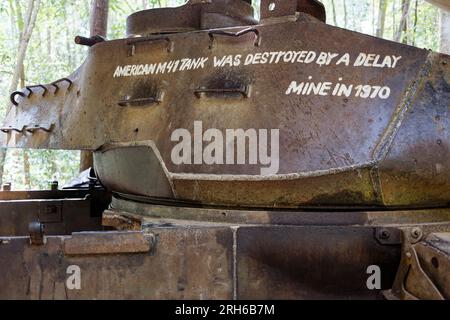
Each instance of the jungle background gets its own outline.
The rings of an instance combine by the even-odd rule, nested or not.
[[[4,118],[6,111],[9,106],[9,94],[18,88],[37,83],[47,83],[68,75],[81,65],[87,54],[86,47],[75,45],[74,40],[75,35],[89,35],[89,24],[91,5],[91,0],[0,0],[0,121]],[[449,43],[450,15],[423,0],[322,0],[327,10],[327,23],[336,26],[431,50],[450,53]],[[57,180],[62,186],[79,173],[80,167],[80,151],[2,149],[0,153],[0,185],[10,182],[13,190],[48,189],[51,181]],[[110,8],[108,26],[108,39],[124,37],[126,16],[136,11],[151,8],[182,5],[185,0],[109,0]],[[259,12],[257,1],[255,11]]]

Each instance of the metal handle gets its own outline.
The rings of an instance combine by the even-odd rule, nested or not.
[[[215,94],[225,94],[223,95],[232,94],[239,94],[243,96],[241,97],[248,98],[250,97],[251,90],[251,86],[249,85],[243,85],[237,88],[206,88],[202,87],[198,89],[197,88],[194,92],[195,96],[200,99],[206,96],[204,95],[210,93]]]
[[[52,123],[49,127],[39,126],[41,125],[29,126],[23,126],[22,128],[6,127],[0,128],[0,131],[7,134],[13,131],[23,134],[25,132],[34,133],[37,131],[41,131],[48,132],[48,133],[53,131],[55,125],[53,124]]]
[[[11,94],[10,99],[12,104],[16,106],[20,105],[19,104],[15,99],[16,96],[19,95],[22,97],[26,98],[30,98],[33,94],[34,93],[32,89],[35,88],[42,88],[43,90],[42,97],[44,97],[48,91],[48,90],[44,85],[38,84],[39,85],[26,86],[26,90],[28,91],[28,94],[23,93],[25,92],[20,91],[16,91]]]
[[[17,95],[18,95],[24,98],[29,98],[33,95],[34,91],[31,89],[36,88],[42,88],[43,90],[42,97],[43,97],[47,94],[48,90],[48,89],[45,85],[39,84],[38,85],[26,86],[26,90],[28,91],[28,94],[25,94],[25,93],[21,91],[17,91],[13,92],[10,96],[10,100],[13,105],[18,106],[19,104],[15,99]],[[55,88],[54,94],[56,95],[59,90],[59,86],[58,84],[62,82],[66,82],[69,84],[66,90],[70,90],[73,85],[73,81],[67,78],[62,78],[58,80],[57,80],[50,84],[52,86]]]
[[[9,133],[13,131],[15,131],[19,133],[23,133],[24,129],[25,131],[26,126],[21,127],[23,128],[6,127],[0,128],[0,131],[4,133]]]
[[[15,99],[16,96],[19,95],[22,97],[26,98],[27,97],[23,92],[19,91],[17,91],[13,92],[10,96],[10,100],[13,105],[18,106],[19,104]]]
[[[27,86],[26,88],[28,91],[28,98],[30,98],[33,93],[33,88],[42,88],[44,90],[42,94],[42,96],[43,98],[46,94],[48,90],[44,85],[39,84],[37,85]]]
[[[67,90],[70,90],[73,84],[73,81],[67,78],[62,78],[50,84],[54,87],[55,87],[54,95],[55,93],[56,95],[59,90],[59,86],[57,85],[61,82],[65,82],[69,83],[69,87],[68,85]]]
[[[105,40],[106,39],[101,36],[98,35],[91,37],[76,36],[75,39],[75,43],[80,45],[87,46],[91,47],[98,43],[104,42]]]
[[[139,98],[132,99],[128,97],[124,98],[125,99],[118,101],[118,105],[123,107],[132,106],[141,106],[151,104],[161,103],[163,100],[164,95],[164,91],[158,91],[155,97]]]
[[[173,42],[170,38],[166,37],[139,37],[137,38],[132,38],[127,40],[126,44],[131,46],[130,53],[129,51],[129,56],[133,56],[135,53],[135,45],[140,43],[149,42],[162,41],[166,41],[168,45],[167,46],[167,52],[169,53],[173,52],[174,47],[174,43]]]
[[[24,130],[30,133],[35,133],[33,132],[40,131],[51,132],[53,130],[54,126],[54,124],[52,124],[48,127],[44,127],[39,125],[36,125],[31,127],[27,127],[23,128],[26,129]]]
[[[244,35],[249,33],[253,33],[256,35],[255,39],[254,46],[259,47],[261,43],[261,38],[259,30],[258,30],[254,28],[248,28],[235,33],[221,30],[214,30],[209,32],[208,34],[210,38],[210,43],[209,48],[212,49],[214,44],[214,35],[221,35],[235,37],[240,37]]]

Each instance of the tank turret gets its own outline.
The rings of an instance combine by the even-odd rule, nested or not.
[[[100,35],[76,38],[76,43],[90,47],[85,61],[73,74],[52,83],[29,86],[10,95],[12,104],[1,132],[0,143],[3,147],[84,150],[93,152],[95,174],[87,170],[75,184],[89,190],[53,191],[59,202],[46,211],[40,201],[35,216],[26,210],[26,217],[38,216],[41,222],[29,224],[30,240],[34,251],[14,255],[25,246],[24,239],[8,239],[9,246],[0,246],[0,264],[33,270],[40,246],[46,246],[42,219],[55,230],[84,231],[102,227],[114,228],[116,232],[79,233],[50,238],[39,266],[49,271],[38,286],[33,286],[21,275],[17,297],[27,296],[30,287],[41,296],[48,291],[55,295],[61,275],[60,264],[80,263],[92,286],[71,296],[77,298],[121,298],[121,294],[131,298],[166,299],[269,299],[354,298],[449,299],[450,237],[450,56],[327,25],[324,6],[316,0],[261,0],[260,20],[255,19],[250,0],[191,0],[182,7],[139,11],[128,17],[126,37],[109,41]],[[10,210],[11,191],[4,191],[2,225],[10,226],[18,211]],[[0,278],[0,287],[14,291],[19,285]],[[27,230],[22,218],[20,228],[14,225],[9,230]],[[21,195],[22,207],[29,195]],[[105,190],[96,185],[96,175]]]

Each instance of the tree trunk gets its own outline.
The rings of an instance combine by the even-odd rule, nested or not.
[[[30,168],[29,155],[29,150],[25,149],[23,151],[23,156],[24,174],[24,184],[27,190],[30,190],[31,188]]]
[[[450,12],[447,12],[443,10],[440,10],[440,52],[450,55]]]
[[[415,0],[414,16],[413,27],[413,33],[412,45],[415,46],[416,42],[416,34],[418,19],[418,0]]]
[[[377,24],[376,36],[382,38],[384,34],[385,21],[386,17],[387,5],[387,1],[385,0],[380,0],[379,7],[378,21]]]
[[[396,21],[395,17],[396,9],[396,1],[392,1],[392,29],[393,33],[392,35],[392,39],[394,39],[396,35]]]
[[[403,40],[403,42],[407,42],[407,24],[409,12],[410,4],[410,0],[402,0],[402,15],[400,21],[399,27],[395,36],[394,41],[400,42],[402,39],[402,34],[405,33]]]
[[[107,32],[108,18],[109,0],[93,0],[91,15],[90,26],[90,36],[94,36],[98,35],[106,38]]]
[[[344,17],[344,28],[347,28],[348,24],[347,8],[346,1],[347,0],[343,0]]]
[[[13,32],[13,36],[16,37],[18,32],[16,25],[15,18],[14,18],[16,15],[16,9],[14,8],[13,1],[11,0],[9,0],[9,5],[11,13],[10,15],[11,25]]]
[[[372,0],[372,35],[375,35],[376,33],[376,12],[375,7],[376,9],[375,0]]]
[[[109,0],[93,0],[92,5],[90,25],[90,37],[99,35],[106,38],[107,34],[108,17],[109,5]],[[80,156],[80,172],[84,171],[93,166],[93,155],[91,151],[81,151]]]
[[[17,89],[18,83],[20,78],[24,79],[24,62],[26,55],[29,43],[35,24],[40,5],[40,0],[28,0],[28,5],[26,15],[24,20],[18,18],[19,29],[22,30],[19,43],[15,69],[10,83],[9,92],[13,92]],[[0,185],[4,184],[3,183],[3,179],[4,165],[6,154],[6,149],[0,149]],[[17,14],[21,16],[19,3],[20,2],[16,1],[16,10]],[[11,103],[8,107],[7,114],[12,107]]]
[[[332,7],[333,17],[334,26],[338,26],[336,13],[336,9],[334,0],[331,0]]]

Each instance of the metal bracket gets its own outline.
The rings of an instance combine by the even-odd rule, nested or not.
[[[15,99],[16,96],[19,95],[24,98],[28,98],[27,97],[23,92],[19,91],[17,91],[13,92],[10,96],[10,100],[11,102],[14,106],[18,106],[19,104]]]
[[[210,38],[210,43],[209,48],[212,49],[214,45],[214,35],[220,35],[234,37],[240,37],[246,34],[250,33],[254,33],[256,37],[255,36],[254,46],[258,48],[261,44],[261,36],[259,30],[258,30],[254,28],[248,28],[246,29],[245,29],[235,33],[221,30],[217,30],[211,31],[208,34]]]
[[[380,227],[375,229],[375,239],[382,245],[400,245],[401,243],[401,230],[394,228]]]
[[[297,12],[301,12],[306,13],[318,19],[323,22],[326,22],[326,13],[324,5],[320,2],[316,0],[261,0],[260,9],[260,15],[262,20],[268,18],[288,16],[294,16]]]
[[[225,95],[232,94],[239,94],[243,96],[241,97],[248,98],[249,98],[251,94],[251,85],[244,85],[237,88],[206,88],[202,87],[200,88],[195,90],[194,93],[198,99],[205,97],[205,95],[209,93],[216,94],[221,94]]]
[[[29,127],[27,126],[24,128],[26,132],[33,133],[40,130],[47,132],[52,132],[53,128],[54,128],[54,124],[52,124],[48,127],[40,126],[41,125],[36,125],[32,127]]]
[[[26,127],[27,126],[23,126],[21,129],[12,127],[6,127],[0,128],[0,131],[4,132],[2,133],[7,133],[7,134],[13,131],[15,131],[19,133],[23,133]]]
[[[64,251],[65,255],[84,255],[107,254],[140,253],[145,253],[150,251],[155,244],[155,235],[141,232],[90,232],[84,233],[73,233],[72,236],[64,240]]]
[[[56,89],[54,93],[55,95],[59,89],[58,83],[65,82],[69,83],[67,90],[70,90],[73,85],[73,81],[67,78],[61,78],[61,79],[54,81],[54,82],[50,84],[56,88]]]
[[[445,298],[442,289],[446,289],[447,294],[450,290],[447,281],[436,281],[442,277],[430,276],[430,272],[433,268],[437,269],[434,260],[428,257],[435,257],[435,252],[440,252],[442,260],[450,261],[450,255],[441,250],[435,250],[428,240],[420,242],[418,242],[424,235],[422,229],[415,227],[402,229],[403,240],[401,261],[394,283],[392,290],[385,293],[386,298],[397,298],[407,300],[425,299],[442,300]],[[426,239],[432,239],[436,238],[432,232]],[[440,272],[447,272],[445,268]]]
[[[29,92],[26,94],[21,91],[17,91],[13,92],[10,96],[10,100],[11,102],[14,106],[18,106],[20,102],[17,102],[16,97],[18,95],[24,98],[25,98],[29,99],[34,93],[33,88],[41,88],[43,89],[42,98],[43,96],[44,98],[48,91],[48,89],[45,85],[39,84],[38,85],[26,86],[25,89]],[[51,86],[55,87],[54,95],[55,94],[56,95],[59,90],[59,85],[57,85],[61,82],[65,82],[69,83],[67,90],[70,90],[73,84],[73,81],[67,78],[62,78],[50,84]]]
[[[37,131],[44,131],[48,133],[52,132],[54,128],[55,124],[51,124],[49,127],[45,127],[40,125],[30,126],[23,126],[22,128],[6,127],[0,128],[0,131],[4,133],[8,134],[13,131],[23,134],[26,132],[33,134]]]
[[[167,43],[167,52],[169,53],[173,52],[174,48],[174,42],[168,37],[139,37],[135,38],[127,39],[126,44],[130,46],[131,46],[128,53],[128,56],[134,56],[136,48],[134,47],[138,44],[148,42],[162,41],[166,41]]]
[[[43,224],[39,222],[30,222],[29,225],[28,230],[29,228],[30,244],[33,245],[41,245],[45,244],[45,238],[44,231],[45,233],[45,228]]]
[[[134,106],[139,106],[155,104],[160,103],[163,101],[164,96],[164,92],[163,90],[159,90],[156,95],[155,97],[139,98],[131,99],[130,97],[126,97],[118,102],[118,105],[123,107]]]
[[[42,88],[44,90],[42,94],[42,96],[43,98],[46,94],[48,90],[44,85],[38,84],[39,85],[27,86],[26,88],[28,91],[29,92],[27,97],[30,98],[34,92],[33,91],[32,89],[35,88]]]

